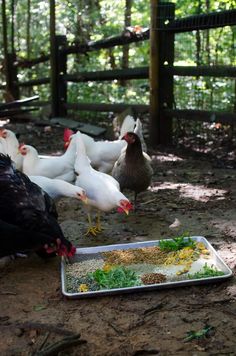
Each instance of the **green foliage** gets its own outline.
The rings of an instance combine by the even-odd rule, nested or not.
[[[66,35],[69,44],[84,43],[122,34],[124,27],[125,0],[113,1],[100,0],[96,1],[74,0],[56,1],[56,34],[61,35]],[[11,49],[12,20],[14,24],[14,45],[18,58],[26,58],[28,51],[31,59],[36,58],[43,54],[48,54],[50,50],[49,17],[49,2],[34,0],[15,1],[15,12],[12,17],[11,8],[11,2],[6,2],[8,41],[9,39],[8,49]],[[236,65],[236,27],[225,27],[208,30],[180,33],[175,35],[175,65]],[[218,111],[234,111],[235,95],[235,79],[209,78],[201,77],[195,78],[174,76],[174,100],[178,109],[198,109]],[[113,82],[91,82],[84,84],[68,84],[68,102],[99,102],[114,103],[124,102],[129,103],[148,104],[149,100],[148,80],[139,80],[127,81],[127,85],[122,87],[118,81],[114,80]],[[121,45],[116,47],[79,55],[77,54],[68,56],[67,66],[69,74],[86,71],[106,70],[121,67],[123,53]],[[176,7],[175,17],[180,18],[201,13],[233,9],[236,7],[236,0],[207,1],[203,0],[194,0],[190,2],[186,0],[173,0]],[[150,1],[142,0],[134,0],[132,5],[131,26],[139,25],[143,27],[150,27]],[[130,45],[129,54],[129,67],[149,66],[149,41],[143,42]],[[49,77],[49,67],[48,62],[33,66],[32,70],[25,69],[19,71],[18,77],[21,82],[37,78]],[[40,85],[29,89],[21,88],[21,96],[39,93],[41,100],[50,100],[49,94],[50,90],[50,85]],[[30,29],[30,48],[27,48],[27,22]],[[5,78],[3,70],[0,74],[0,79],[4,82]],[[3,61],[3,46],[0,47],[0,55]],[[27,6],[30,2],[30,12]]]
[[[189,237],[186,240],[186,233],[181,236],[177,237],[176,237],[171,240],[160,240],[159,245],[160,249],[164,251],[177,251],[183,249],[184,247],[188,247],[195,248],[196,242]]]
[[[201,270],[193,274],[188,274],[188,278],[191,279],[198,279],[211,277],[220,276],[224,275],[224,272],[218,270],[213,266],[209,267],[206,262]]]
[[[215,328],[209,325],[206,325],[204,328],[198,331],[191,331],[187,332],[187,336],[184,340],[185,342],[198,339],[196,340],[202,339],[209,336],[209,332],[213,330]]]
[[[135,272],[132,271],[124,267],[114,267],[108,271],[104,271],[100,269],[98,269],[94,272],[93,273],[89,273],[90,278],[91,277],[99,284],[101,289],[108,288],[106,289],[122,288],[136,286],[140,284],[140,282],[138,277]]]

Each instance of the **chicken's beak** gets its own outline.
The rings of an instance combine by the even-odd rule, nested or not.
[[[125,215],[129,215],[129,209],[123,209],[123,211],[127,214]]]
[[[64,144],[64,149],[67,149],[70,143],[70,141],[66,141]]]

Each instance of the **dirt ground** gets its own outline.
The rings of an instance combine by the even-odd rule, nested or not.
[[[175,147],[167,149],[159,147],[156,151],[150,151],[153,160],[154,176],[151,188],[140,195],[138,209],[127,217],[114,212],[103,215],[104,231],[99,237],[84,237],[87,225],[86,216],[78,202],[68,198],[63,199],[57,203],[60,223],[66,236],[78,246],[92,246],[153,240],[175,236],[185,231],[192,235],[205,236],[234,273],[234,277],[218,283],[136,293],[85,299],[69,300],[61,294],[60,258],[56,257],[45,262],[34,254],[26,258],[17,258],[0,270],[0,333],[0,356],[55,355],[112,356],[125,355],[139,356],[144,355],[236,355],[236,284],[235,280],[236,262],[236,170],[225,164],[220,165],[218,159],[205,155],[188,153]],[[61,153],[63,128],[54,128],[46,133],[44,128],[28,124],[7,127],[17,130],[21,134],[20,141],[35,145],[41,153]],[[187,341],[186,337],[190,331],[200,331],[206,326],[210,326],[211,330],[206,336]],[[73,343],[65,351],[45,352],[46,348],[59,342],[59,350],[63,343],[69,341]],[[169,226],[179,220],[176,229]],[[133,195],[126,193],[132,199]]]

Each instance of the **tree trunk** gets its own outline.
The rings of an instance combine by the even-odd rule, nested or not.
[[[201,49],[202,46],[201,41],[201,34],[199,30],[197,30],[196,33],[196,62],[197,66],[200,66],[202,62]],[[201,108],[202,110],[202,102],[201,93],[195,81],[195,89],[197,97],[196,98],[196,104],[199,109]],[[198,5],[197,14],[201,14],[201,0],[199,0],[198,3]],[[199,78],[198,76],[197,79]]]
[[[12,0],[11,3],[11,52],[14,53],[15,51],[14,46],[15,48],[14,43],[14,39],[15,27],[14,29],[15,21],[15,0]]]
[[[133,0],[126,0],[125,8],[124,27],[124,31],[127,27],[131,26],[131,14],[132,4]],[[125,69],[129,67],[129,46],[128,44],[123,46],[123,50],[122,63],[121,65],[122,69]],[[125,86],[127,85],[127,81],[124,80],[119,83],[123,86]]]
[[[113,70],[116,69],[117,66],[116,65],[115,56],[114,55],[113,48],[109,48],[108,51],[109,61],[110,65]]]
[[[2,18],[3,34],[3,43],[4,57],[5,61],[7,56],[8,51],[8,47],[7,34],[7,26],[6,9],[6,1],[4,0],[2,0]]]
[[[27,36],[26,34],[27,38],[26,40],[27,42],[27,59],[30,60],[31,45],[30,40],[30,34],[31,18],[31,0],[27,0]]]
[[[207,60],[207,64],[210,65],[211,56],[210,55],[210,31],[208,28],[206,31],[206,46]],[[210,11],[210,0],[206,0],[206,12],[209,13]]]

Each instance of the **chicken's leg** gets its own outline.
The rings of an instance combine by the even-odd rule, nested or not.
[[[138,194],[135,190],[134,195],[134,212],[138,211],[137,210],[137,194]]]
[[[97,226],[93,226],[92,223],[91,217],[89,213],[87,214],[89,225],[89,227],[86,233],[85,232],[85,236],[90,235],[96,236],[98,233]]]
[[[101,233],[103,229],[101,225],[100,216],[100,211],[98,211],[97,214],[97,221],[96,228],[99,234],[100,233]]]

